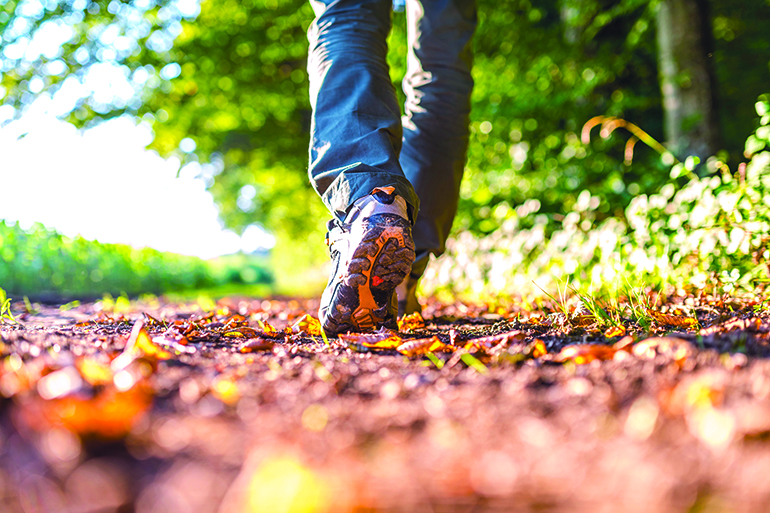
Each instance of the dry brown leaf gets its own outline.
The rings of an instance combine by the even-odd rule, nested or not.
[[[663,325],[686,328],[696,328],[698,325],[698,321],[694,318],[660,313],[648,308],[647,313],[654,319],[656,323]]]
[[[377,331],[372,333],[356,333],[340,334],[339,339],[346,343],[360,345],[366,348],[375,349],[395,349],[403,343],[401,337],[395,332],[386,328],[382,328]]]
[[[748,319],[732,319],[723,324],[708,327],[700,330],[698,335],[706,336],[729,331],[737,331],[746,330],[759,331],[762,325],[762,319],[758,318],[752,318]]]
[[[398,346],[397,350],[401,353],[409,357],[425,354],[438,351],[453,351],[453,347],[443,343],[437,336],[429,338],[410,340]]]
[[[502,344],[508,344],[521,341],[525,338],[525,334],[518,330],[490,336],[477,338],[464,341],[464,348],[470,351],[477,350],[486,351]]]
[[[275,340],[267,339],[260,337],[256,337],[246,341],[238,348],[241,353],[247,353],[251,352],[260,351],[271,350],[275,344]]]
[[[585,327],[590,326],[596,323],[596,318],[591,315],[578,315],[573,318],[570,321],[573,326],[580,327]]]
[[[420,312],[416,312],[404,316],[398,320],[398,325],[399,331],[411,331],[416,329],[420,329],[425,327],[425,323],[423,318]]]
[[[258,336],[259,334],[255,329],[248,327],[239,327],[225,332],[224,331],[223,336],[230,338],[253,338]]]

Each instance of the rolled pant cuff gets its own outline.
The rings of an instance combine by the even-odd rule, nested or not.
[[[413,225],[419,211],[419,200],[411,183],[404,177],[380,170],[365,164],[359,164],[340,173],[322,195],[323,201],[332,214],[343,222],[347,212],[355,201],[372,193],[373,189],[380,187],[393,187],[396,193],[404,198],[408,206],[410,220]]]

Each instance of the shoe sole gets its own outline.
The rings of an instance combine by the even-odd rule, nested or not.
[[[335,334],[347,331],[370,331],[380,326],[395,327],[395,319],[389,310],[395,289],[410,272],[415,256],[410,223],[401,217],[385,214],[369,218],[360,242],[346,268],[342,270],[345,274],[338,284],[329,307],[323,327],[327,333]]]

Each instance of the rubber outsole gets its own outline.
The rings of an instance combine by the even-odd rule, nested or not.
[[[370,331],[382,326],[396,328],[394,290],[410,272],[415,255],[410,222],[396,215],[384,214],[373,216],[364,221],[363,234],[347,265],[342,264],[329,286],[334,288],[329,303],[320,313],[321,321],[326,333],[332,335],[349,331]]]

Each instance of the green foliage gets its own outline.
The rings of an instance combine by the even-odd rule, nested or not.
[[[10,305],[11,303],[11,299],[7,297],[6,293],[4,289],[0,288],[0,324],[7,323],[5,322],[15,323],[16,321],[11,311]]]
[[[185,12],[177,0],[117,1],[48,0],[0,0],[0,31],[3,41],[0,77],[2,102],[21,111],[36,98],[84,82],[97,66],[113,66],[130,79],[130,95],[113,90],[83,91],[68,117],[79,126],[126,113],[152,126],[155,136],[152,146],[164,155],[174,154],[195,166],[218,202],[223,220],[237,230],[257,221],[279,236],[280,264],[295,270],[323,258],[322,233],[326,211],[309,186],[306,174],[310,111],[307,92],[306,31],[314,16],[307,0],[202,0],[199,12]],[[627,214],[666,225],[650,202],[669,201],[670,166],[640,144],[631,165],[624,164],[624,138],[616,133],[585,146],[580,141],[581,126],[596,115],[615,116],[632,121],[660,140],[662,133],[662,111],[658,79],[655,31],[658,0],[512,0],[508,2],[479,1],[479,25],[475,41],[474,91],[469,158],[456,227],[469,240],[488,235],[490,244],[521,243],[521,259],[529,259],[533,242],[513,235],[520,231],[552,245],[558,276],[571,276],[614,247],[645,236],[628,230]],[[748,105],[770,79],[769,6],[765,1],[715,0],[711,3],[713,26],[713,56],[718,77],[720,115],[727,151],[718,158],[733,167],[744,149],[741,145],[754,127]],[[398,83],[405,73],[405,15],[396,12],[389,41],[391,77]],[[70,26],[72,32],[54,54],[27,51],[38,33],[56,26]],[[685,177],[706,174],[705,165],[697,171],[691,161],[689,167],[675,168],[674,174],[683,173],[671,186],[682,186]],[[585,254],[562,253],[564,241],[588,243]],[[669,255],[672,233],[663,231],[659,255]],[[656,245],[638,241],[650,253]],[[762,141],[750,138],[750,150]],[[622,256],[635,262],[636,253]]]
[[[15,225],[10,226],[0,222],[0,282],[11,293],[47,298],[80,297],[100,297],[105,293],[116,295],[125,294],[156,293],[214,287],[230,283],[272,283],[272,277],[262,264],[240,255],[219,260],[205,261],[197,258],[115,244],[102,244],[79,238],[71,239],[36,225],[26,232]]]
[[[22,108],[41,94],[84,79],[94,67],[112,62],[129,78],[136,94],[128,97],[86,91],[74,105],[70,119],[80,125],[123,113],[138,115],[156,131],[153,146],[165,155],[175,153],[187,162],[201,160],[200,174],[207,180],[227,224],[237,230],[257,221],[285,238],[301,238],[321,231],[321,220],[327,216],[305,178],[309,115],[306,68],[306,30],[314,15],[307,0],[203,0],[199,13],[184,12],[175,0],[138,2],[55,0],[40,4],[32,0],[0,0],[0,27],[5,45],[1,72],[6,104]],[[603,199],[596,214],[597,220],[618,215],[634,195],[655,192],[667,178],[667,170],[650,151],[639,151],[632,166],[623,166],[623,142],[614,136],[585,148],[579,142],[580,126],[594,115],[620,116],[635,122],[659,138],[662,131],[654,33],[657,0],[515,0],[504,3],[480,0],[475,55],[472,137],[460,211],[460,228],[490,234],[511,209],[537,197],[541,212],[567,213],[585,188]],[[770,7],[757,3],[749,8],[737,0],[713,1],[716,66],[719,72],[723,123],[729,128],[728,149],[735,155],[750,126],[745,107],[747,86],[752,91],[767,82],[769,57],[766,28]],[[23,51],[35,34],[56,24],[71,26],[73,33],[52,56]],[[391,77],[398,83],[405,73],[405,14],[396,13],[390,42]]]

